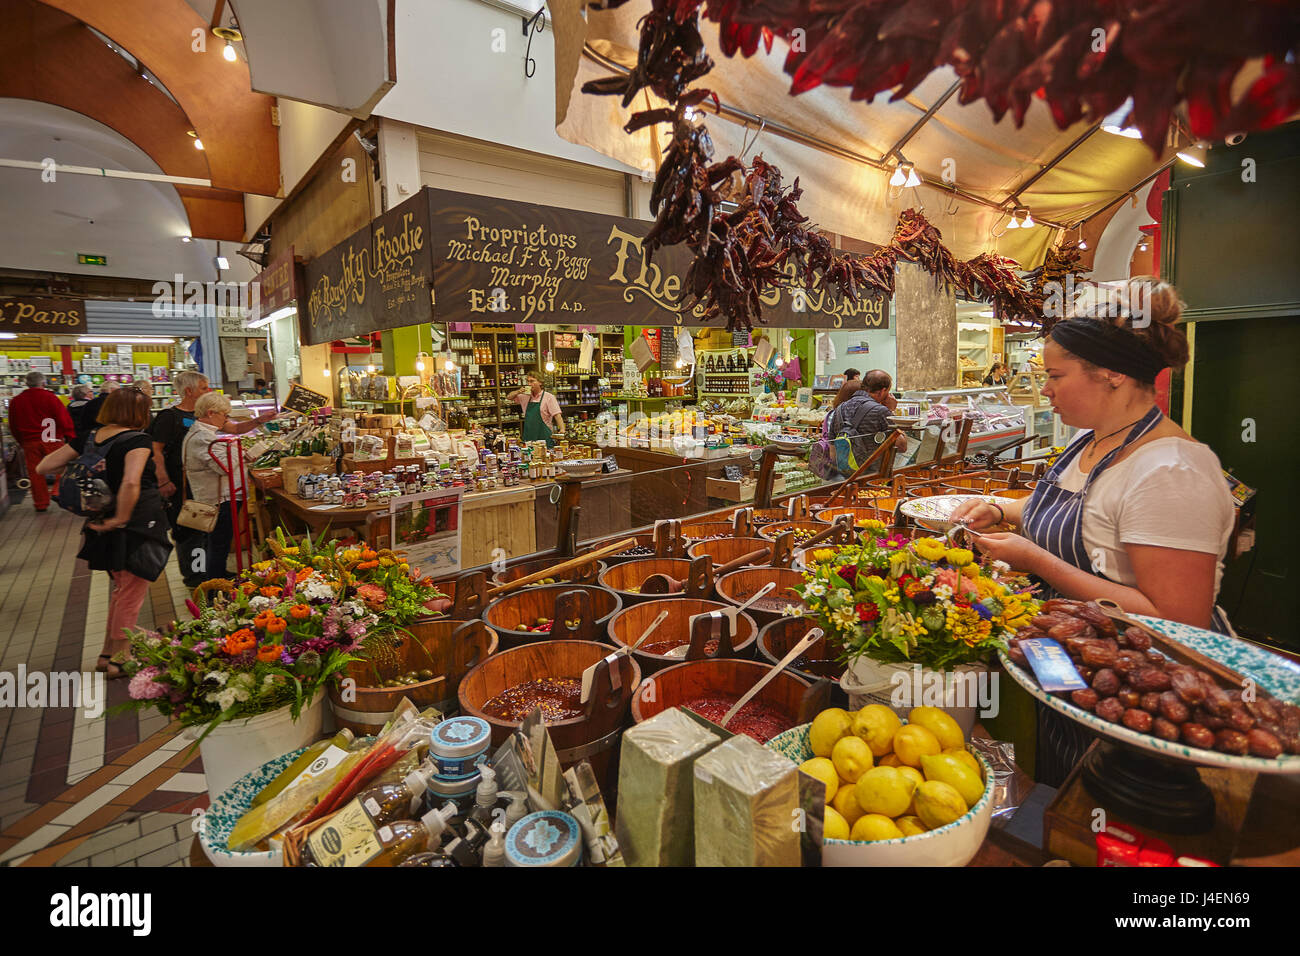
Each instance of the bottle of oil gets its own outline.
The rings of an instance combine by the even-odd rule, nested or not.
[[[447,823],[455,812],[455,804],[447,803],[441,808],[429,811],[419,820],[399,820],[379,827],[374,836],[383,850],[365,864],[372,867],[396,866],[413,855],[437,849],[443,835],[447,830]]]
[[[399,820],[408,820],[428,788],[428,777],[434,771],[432,767],[427,770],[419,768],[409,774],[401,783],[380,785],[361,792],[357,798],[374,824],[380,826]]]

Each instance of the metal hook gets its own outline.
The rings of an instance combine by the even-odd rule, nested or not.
[[[766,125],[766,119],[759,116],[760,124],[751,142],[748,134],[749,128],[747,122],[745,138],[739,158],[744,161],[747,153],[756,143],[759,137],[764,130]]]
[[[537,33],[544,32],[545,18],[545,7],[543,6],[532,18],[523,20],[523,29],[528,38],[524,68],[526,78],[532,78],[536,68],[536,62],[531,56],[531,43],[533,36]]]
[[[958,199],[955,184],[952,188],[952,209],[945,208],[945,215],[950,216],[955,216],[958,210]]]

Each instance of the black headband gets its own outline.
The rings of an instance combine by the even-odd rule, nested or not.
[[[1068,351],[1079,358],[1104,368],[1130,376],[1145,384],[1153,384],[1157,376],[1169,363],[1143,339],[1128,329],[1095,319],[1075,318],[1060,321],[1053,325],[1050,332],[1051,338]]]

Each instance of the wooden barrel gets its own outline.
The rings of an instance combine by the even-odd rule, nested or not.
[[[766,508],[764,509],[753,509],[751,520],[756,529],[770,524],[792,520],[786,508]]]
[[[780,619],[767,624],[760,630],[757,644],[761,657],[772,665],[776,665],[814,628],[819,626],[817,621],[808,617]],[[823,636],[813,643],[800,657],[809,661],[832,661],[832,665],[815,665],[810,668],[800,668],[794,663],[787,666],[787,670],[810,682],[825,678],[837,680],[845,672],[845,665],[835,660],[838,652],[836,648],[827,648],[827,638]]]
[[[713,522],[700,522],[681,525],[681,535],[687,542],[724,536],[729,537],[735,537],[735,529],[731,522],[717,521]]]
[[[802,543],[798,540],[802,532],[808,532],[804,540],[824,531],[833,522],[814,519],[797,519],[765,526],[759,529],[758,535],[773,542],[784,531],[791,530],[795,532],[794,546],[797,547]]]
[[[546,557],[532,560],[508,567],[503,571],[495,573],[492,578],[492,584],[497,585],[509,583],[567,560],[564,556],[553,555]],[[591,585],[596,584],[599,575],[607,566],[603,561],[592,561],[579,566],[553,580],[543,580],[548,584],[563,582],[571,582]],[[540,583],[532,586],[545,586]]]
[[[835,505],[830,507],[818,509],[814,516],[819,520],[833,523],[834,519],[842,514],[849,514],[853,516],[854,523],[864,520],[884,520],[888,524],[888,516],[882,519],[879,512],[874,507],[861,505],[849,505]]]
[[[486,575],[481,571],[472,571],[461,574],[454,578],[434,582],[438,589],[451,602],[451,606],[440,613],[421,620],[451,619],[456,620],[471,620],[480,618],[488,602],[486,597],[487,581]]]
[[[768,582],[774,582],[777,586],[744,612],[754,617],[760,627],[783,617],[781,608],[787,605],[796,605],[802,613],[807,607],[801,598],[789,588],[805,585],[803,574],[790,568],[744,568],[725,575],[718,579],[716,587],[719,599],[735,606],[741,605]]]
[[[1033,493],[1033,487],[1026,487],[1022,488],[1006,488],[1000,489],[994,492],[995,496],[1003,498],[1016,499],[1029,498]],[[1031,482],[1030,485],[1033,486],[1038,482]]]
[[[484,611],[483,620],[500,634],[502,650],[541,641],[569,639],[580,640],[602,640],[605,626],[613,615],[623,607],[618,596],[608,589],[593,585],[558,584],[524,589],[494,600]],[[527,631],[521,629],[521,624],[536,623],[541,617],[554,622],[548,631]],[[576,627],[567,626],[566,621],[579,621]],[[567,611],[563,604],[571,605]]]
[[[625,608],[613,617],[606,628],[613,643],[624,646],[635,643],[660,612],[667,611],[668,615],[647,638],[642,648],[674,642],[687,643],[690,639],[690,619],[696,615],[725,609],[726,605],[718,602],[682,597],[648,601]],[[731,636],[734,657],[752,657],[758,630],[757,622],[746,612],[738,615],[736,633]],[[641,672],[648,675],[678,662],[683,659],[649,651],[640,648],[632,652],[641,666]]]
[[[701,660],[682,663],[665,668],[652,677],[654,693],[638,694],[632,703],[632,715],[635,722],[639,723],[665,710],[684,705],[700,697],[722,695],[738,699],[750,690],[770,669],[770,665],[744,660]],[[776,710],[788,719],[791,727],[811,720],[817,713],[808,713],[818,706],[807,681],[785,670],[768,683],[754,699]]]
[[[692,558],[707,555],[711,557],[714,567],[720,567],[749,553],[762,549],[771,549],[773,541],[760,537],[734,537],[699,541],[691,544],[687,549],[687,554]]]
[[[663,574],[682,583],[681,589],[671,593],[680,596],[706,597],[712,592],[712,581],[705,568],[701,568],[700,579],[692,590],[690,579],[692,559],[656,558],[644,558],[621,563],[602,572],[599,577],[599,585],[617,594],[624,607],[670,595],[640,594],[640,587],[646,579],[655,574]]]
[[[629,721],[629,703],[634,699],[642,675],[638,664],[626,654],[617,656],[616,680],[611,680],[607,664],[598,670],[584,716],[545,723],[564,769],[589,759],[601,789],[608,797],[614,793],[617,781],[618,738]],[[580,679],[587,668],[603,661],[611,654],[611,647],[594,641],[544,641],[510,649],[487,658],[464,677],[458,691],[461,713],[486,719],[492,729],[492,746],[500,746],[519,725],[518,721],[506,721],[488,715],[482,708],[493,696],[525,682],[545,677]]]
[[[336,683],[330,682],[328,693],[336,724],[362,736],[376,734],[392,715],[392,711],[405,696],[420,708],[434,706],[447,715],[458,707],[457,689],[468,671],[496,652],[498,647],[498,634],[480,620],[456,621],[447,619],[411,624],[409,635],[395,634],[394,661],[353,661],[347,665],[344,676],[355,681],[355,700],[350,686],[346,692]],[[434,676],[418,683],[389,688],[376,686],[384,681],[411,671],[430,670]]]

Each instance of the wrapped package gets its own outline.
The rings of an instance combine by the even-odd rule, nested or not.
[[[695,820],[695,865],[700,866],[800,866],[801,860],[798,768],[793,762],[742,733],[728,740],[696,760],[694,774]]]
[[[664,711],[624,732],[621,745],[616,833],[627,866],[691,866],[694,862],[694,761],[720,743],[721,738],[676,708]]]

